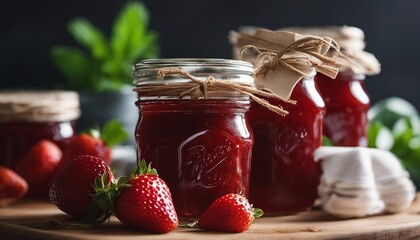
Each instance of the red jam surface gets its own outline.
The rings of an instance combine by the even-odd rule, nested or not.
[[[317,85],[326,105],[326,114],[324,118],[324,134],[331,139],[334,145],[339,146],[367,146],[367,136],[368,118],[367,114],[370,106],[369,98],[364,87],[364,75],[357,75],[345,72],[344,73],[340,72],[335,80],[321,74],[316,75],[315,79]]]
[[[253,141],[253,137],[244,114],[249,109],[249,102],[215,100],[160,100],[158,101],[141,101],[137,103],[140,108],[141,116],[137,125],[136,134],[138,160],[144,159],[152,164],[157,170],[159,175],[169,186],[177,213],[182,218],[192,218],[197,217],[217,198],[228,193],[242,193],[248,197],[251,149]]]
[[[0,123],[0,165],[6,165],[4,166],[14,167],[14,165],[33,145],[42,139],[47,139],[56,143],[62,151],[67,146],[71,138],[76,131],[74,122],[66,122],[41,122],[43,123],[35,122],[8,122]]]
[[[323,101],[316,89],[314,81],[310,79],[303,79],[294,88],[291,98],[297,101],[297,105],[287,105],[283,102],[270,100],[271,103],[284,106],[290,113],[285,117],[280,116],[252,102],[251,108],[247,115],[249,118],[254,135],[254,142],[252,160],[250,187],[250,199],[254,206],[263,209],[267,215],[275,215],[290,214],[306,210],[312,206],[317,196],[317,189],[321,173],[320,164],[314,161],[313,152],[321,145],[322,133],[322,121],[325,110]]]

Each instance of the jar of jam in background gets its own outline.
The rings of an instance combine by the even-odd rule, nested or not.
[[[370,107],[370,101],[365,89],[364,84],[365,74],[357,74],[351,71],[342,71],[337,75],[336,79],[332,79],[322,74],[318,74],[315,78],[317,85],[326,105],[326,113],[323,125],[325,135],[332,140],[333,144],[339,146],[360,146],[367,147],[368,111]]]
[[[159,175],[169,186],[177,213],[182,218],[196,218],[217,198],[228,193],[241,193],[248,197],[251,150],[253,142],[253,135],[245,115],[250,106],[249,98],[243,94],[219,91],[221,92],[209,92],[206,98],[196,100],[185,98],[180,99],[178,95],[174,95],[146,96],[139,94],[137,104],[140,111],[140,115],[135,134],[137,145],[137,151],[138,161],[144,159],[157,169]],[[251,64],[240,61],[216,59],[162,59],[142,61],[134,66],[135,85],[139,88],[152,85],[159,85],[191,82],[191,80],[178,76],[167,76],[162,79],[156,77],[157,69],[164,67],[177,67],[190,73],[199,78],[206,79],[210,76],[222,80],[229,80],[239,83],[253,84],[253,68]]]
[[[282,102],[274,102],[268,99],[273,104],[283,104],[284,108],[289,111],[288,115],[283,117],[275,114],[253,102],[247,115],[254,133],[254,143],[252,157],[250,188],[250,201],[255,206],[264,210],[266,215],[286,215],[308,210],[313,204],[317,197],[317,192],[321,171],[319,163],[314,161],[313,152],[321,146],[322,136],[322,122],[325,111],[325,105],[316,88],[313,78],[314,72],[311,77],[305,77],[300,80],[292,91],[291,99],[296,100],[297,105],[286,105]]]
[[[250,110],[247,115],[254,133],[254,142],[251,165],[250,200],[254,205],[264,210],[266,215],[282,215],[293,214],[308,210],[312,207],[318,195],[317,190],[322,172],[319,162],[315,162],[314,155],[315,150],[322,145],[322,127],[325,110],[325,104],[316,87],[314,77],[317,71],[334,78],[338,72],[338,68],[331,64],[336,62],[326,55],[331,47],[335,48],[333,39],[307,35],[303,35],[290,31],[273,31],[263,28],[247,27],[237,31],[231,31],[229,38],[233,46],[234,57],[239,57],[252,63],[255,67],[255,84],[260,89],[268,89],[286,100],[295,100],[297,104],[287,104],[283,101],[276,101],[266,98],[273,105],[281,105],[290,113],[284,117],[272,113],[252,103]]]
[[[380,63],[373,54],[363,51],[366,45],[364,32],[360,28],[349,26],[328,26],[324,27],[300,27],[282,28],[285,30],[314,35],[319,36],[331,37],[337,42],[343,54],[339,54],[334,49],[330,49],[327,56],[333,58],[338,65],[340,70],[335,80],[322,74],[318,74],[315,79],[317,85],[326,105],[326,113],[324,119],[324,134],[332,140],[333,145],[338,146],[358,146],[367,147],[368,143],[367,141],[368,119],[367,113],[370,107],[370,101],[364,85],[365,75],[375,75],[380,73]]]
[[[46,139],[54,141],[63,151],[75,133],[75,122],[80,115],[78,93],[67,91],[1,91],[0,96],[0,164],[11,167],[36,143],[42,139]]]

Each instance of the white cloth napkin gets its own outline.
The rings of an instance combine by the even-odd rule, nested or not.
[[[323,209],[327,212],[338,217],[344,218],[361,217],[385,212],[394,213],[400,212],[409,207],[415,196],[416,191],[414,185],[410,179],[408,172],[404,170],[398,158],[393,154],[387,151],[376,149],[357,147],[319,147],[314,154],[316,161],[321,161],[323,173],[318,190]]]

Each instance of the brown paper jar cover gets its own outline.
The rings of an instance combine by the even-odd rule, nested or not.
[[[313,74],[313,70],[320,72],[334,79],[338,72],[338,66],[334,60],[326,55],[330,48],[334,48],[340,54],[337,44],[330,38],[305,35],[284,31],[273,31],[261,28],[256,28],[237,32],[231,30],[229,38],[233,45],[234,57],[250,62],[256,67],[255,85],[260,89],[269,89],[285,100],[289,99],[293,89],[299,80],[303,77],[308,77]],[[263,74],[259,74],[259,69],[264,69]],[[277,80],[282,78],[282,81]]]
[[[344,71],[349,70],[355,73],[361,73],[367,75],[374,75],[379,74],[381,70],[381,66],[377,58],[371,53],[364,51],[366,45],[364,32],[359,28],[351,26],[326,26],[322,27],[290,27],[278,29],[282,31],[287,31],[296,32],[301,34],[312,35],[323,37],[331,37],[337,42],[341,50],[354,64],[338,55],[333,51],[329,51],[328,55],[334,58],[340,66],[340,71]]]

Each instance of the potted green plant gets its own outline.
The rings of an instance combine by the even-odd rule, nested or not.
[[[149,21],[149,12],[143,4],[138,2],[128,2],[115,19],[110,37],[106,37],[102,31],[84,18],[75,18],[69,22],[68,29],[75,40],[80,44],[82,48],[76,48],[65,46],[54,46],[51,51],[51,56],[54,64],[67,80],[66,88],[78,91],[80,95],[80,99],[82,115],[78,123],[79,130],[97,124],[102,125],[110,119],[119,119],[131,134],[129,141],[133,143],[134,139],[133,133],[138,116],[138,110],[135,105],[136,97],[132,90],[132,82],[131,73],[132,65],[138,60],[150,58],[157,58],[159,55],[158,34],[148,29]]]

